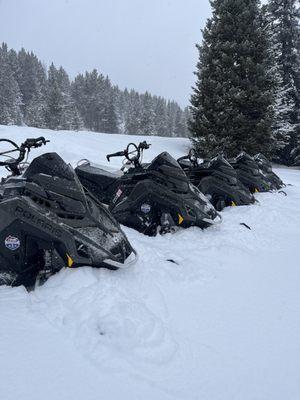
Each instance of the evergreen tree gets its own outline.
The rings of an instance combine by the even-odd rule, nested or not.
[[[22,96],[17,82],[14,76],[14,73],[18,65],[14,64],[14,68],[12,68],[11,61],[9,57],[9,53],[7,47],[7,45],[3,43],[0,49],[0,124],[12,125],[13,124],[20,125],[22,122],[22,113],[21,109],[22,103]]]
[[[190,136],[190,132],[188,128],[188,124],[190,120],[190,111],[189,107],[185,107],[183,112],[184,112],[185,128],[184,135],[185,137],[189,137]]]
[[[276,143],[277,155],[280,161],[288,163],[290,151],[298,145],[300,145],[300,50],[299,46],[300,40],[300,19],[299,2],[296,0],[270,0],[265,15],[266,20],[268,24],[271,40],[273,57],[276,68],[275,72],[277,79],[277,84],[275,109],[274,135]]]
[[[154,102],[154,108],[155,118],[154,116],[155,124],[155,133],[159,136],[166,136],[168,135],[167,116],[167,111],[166,100],[161,97],[155,97],[153,98]]]
[[[141,124],[141,100],[139,94],[133,90],[131,90],[129,95],[128,102],[127,110],[125,118],[125,133],[128,134],[138,134]]]
[[[261,22],[258,0],[212,0],[211,4],[213,9],[213,16],[208,21],[203,33],[203,44],[197,47],[199,51],[199,60],[196,73],[197,81],[191,99],[191,118],[190,127],[194,142],[203,156],[209,156],[224,150],[228,156],[235,156],[241,149],[253,154],[260,151],[270,155],[272,148],[271,132],[273,92],[274,82],[266,72],[268,43]]]
[[[117,115],[115,109],[114,100],[113,96],[110,96],[107,101],[104,107],[103,122],[103,126],[102,131],[108,133],[118,133],[118,120]]]
[[[48,76],[48,85],[46,99],[46,111],[45,119],[48,128],[52,129],[79,130],[82,126],[82,122],[75,105],[71,97],[71,89],[68,75],[61,66],[58,71],[52,63],[49,69]]]
[[[23,101],[22,110],[24,118],[24,122],[28,125],[38,127],[45,127],[45,111],[46,105],[45,103],[46,87],[47,78],[45,69],[42,64],[34,54],[27,52],[23,49],[17,54],[18,69],[15,73],[15,76],[21,91]],[[14,52],[12,51],[11,57],[14,59]]]
[[[114,88],[115,107],[115,111],[117,119],[118,127],[118,132],[124,134],[125,132],[125,122],[128,109],[129,93],[127,89],[126,88],[123,92],[117,87]]]
[[[168,136],[175,136],[176,120],[176,114],[179,107],[177,103],[173,101],[168,101],[167,106],[167,128]]]
[[[118,133],[118,119],[116,109],[116,91],[112,86],[109,78],[107,76],[103,86],[103,102],[104,106],[103,115],[103,119],[102,132],[111,133]]]
[[[174,136],[180,137],[184,137],[186,133],[186,123],[185,116],[183,112],[180,108],[178,108],[175,118],[175,123]]]
[[[151,135],[155,133],[155,116],[152,97],[149,92],[147,92],[141,96],[141,103],[142,107],[140,120],[140,124],[139,131],[138,133],[146,135]]]

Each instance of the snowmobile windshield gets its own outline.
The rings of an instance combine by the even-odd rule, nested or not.
[[[169,153],[165,152],[164,152],[160,154],[150,163],[148,168],[153,170],[157,170],[161,165],[167,165],[174,168],[181,170],[181,168],[179,164]]]
[[[253,158],[248,154],[244,152],[243,152],[239,154],[236,159],[237,161],[244,160],[249,161],[253,161]]]
[[[233,168],[229,162],[222,156],[218,156],[209,161],[207,165],[208,167],[219,166],[225,166],[231,168]]]
[[[156,157],[148,166],[147,171],[153,171],[157,172],[165,177],[160,183],[166,186],[166,185],[173,191],[179,193],[187,193],[189,181],[185,173],[176,160],[167,152],[163,152]],[[160,179],[157,176],[156,179]]]
[[[262,169],[263,169],[268,172],[272,172],[272,165],[270,161],[263,155],[262,154],[258,154],[254,159],[255,159]]]
[[[24,178],[30,180],[34,178],[38,174],[43,174],[53,176],[71,181],[75,179],[74,173],[71,167],[67,164],[64,161],[58,154],[54,153],[47,153],[43,155],[34,159],[27,169],[24,174]]]

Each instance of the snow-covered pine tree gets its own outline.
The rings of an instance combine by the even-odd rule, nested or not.
[[[115,109],[118,125],[118,132],[124,134],[125,132],[125,118],[127,110],[128,101],[128,97],[129,95],[127,88],[123,91],[121,91],[116,85],[114,88]]]
[[[22,103],[22,96],[17,82],[14,75],[17,68],[17,63],[12,66],[7,46],[4,42],[0,48],[0,124],[10,125],[14,124],[19,125],[21,124],[23,118],[21,109]]]
[[[189,137],[190,136],[190,132],[188,128],[188,123],[190,119],[190,110],[188,106],[186,107],[185,107],[183,112],[184,112],[185,128],[184,135],[185,137]]]
[[[142,105],[139,132],[140,134],[149,135],[153,135],[155,132],[155,115],[152,96],[149,92],[145,92],[141,97],[141,107]]]
[[[275,108],[274,135],[277,150],[275,159],[288,164],[291,150],[300,144],[300,12],[298,0],[269,0],[265,15],[269,28],[271,40],[273,58],[276,66],[277,88],[275,94]]]
[[[85,128],[98,132],[103,132],[105,116],[105,105],[106,97],[105,99],[106,87],[105,78],[102,74],[98,74],[98,72],[95,68],[92,72],[86,72],[84,76],[81,74],[76,77],[72,86],[72,95],[76,105],[83,120]]]
[[[41,127],[45,127],[45,110],[46,106],[45,101],[47,78],[45,69],[43,65],[33,53],[26,52],[24,48],[17,54],[18,69],[15,74],[15,75],[22,94],[23,104],[22,109],[25,123],[30,126]],[[14,54],[11,49],[11,57],[14,58]]]
[[[51,129],[79,130],[83,125],[75,104],[71,96],[71,90],[69,78],[65,70],[61,67],[57,70],[53,63],[52,63],[49,69],[48,76],[48,81],[46,99],[46,104],[45,119],[47,127]]]
[[[58,129],[71,130],[78,130],[82,128],[83,124],[81,117],[80,117],[74,101],[73,100],[71,94],[71,87],[69,77],[65,70],[61,66],[57,72],[57,77],[58,85],[60,89],[62,96],[62,114],[59,127]]]
[[[253,154],[261,151],[268,155],[272,149],[271,129],[272,117],[273,87],[274,83],[266,72],[267,52],[267,43],[261,22],[258,0],[211,0],[213,15],[208,21],[203,33],[203,42],[201,46],[197,45],[199,52],[199,60],[196,73],[197,81],[191,99],[191,114],[190,129],[193,136],[193,141],[203,156],[210,156],[225,150],[228,156],[235,156],[241,149]]]
[[[46,103],[45,118],[46,126],[51,129],[59,129],[63,112],[64,103],[63,102],[63,96],[59,85],[58,78],[58,72],[56,68],[53,63],[49,66],[48,75],[47,86]]]
[[[103,89],[104,108],[103,113],[103,119],[102,132],[109,133],[118,133],[118,119],[116,111],[116,92],[112,86],[110,80],[107,76],[104,82]]]
[[[142,110],[140,95],[132,89],[129,93],[129,94],[126,113],[125,118],[125,133],[128,134],[137,134],[139,133],[141,117],[141,108]]]
[[[166,136],[168,135],[167,116],[167,109],[166,100],[163,98],[154,96],[153,99],[155,116],[154,117],[155,131],[156,135],[161,136]]]
[[[167,104],[167,128],[168,136],[175,136],[176,116],[179,106],[178,105],[175,101],[168,101]]]
[[[186,134],[186,124],[185,115],[181,108],[178,108],[175,118],[175,123],[174,136],[180,137],[184,137]]]

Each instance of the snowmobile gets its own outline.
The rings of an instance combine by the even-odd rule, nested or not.
[[[224,207],[229,206],[248,205],[255,202],[255,198],[245,186],[238,180],[236,171],[221,154],[208,161],[200,162],[197,154],[195,150],[191,149],[188,155],[180,158],[177,160],[180,165],[194,185],[209,198],[211,202],[218,211],[221,211]]]
[[[46,144],[46,140],[41,137],[36,139],[27,139],[20,147],[15,143],[6,139],[0,139],[0,145],[10,144],[12,149],[1,152],[0,156],[9,157],[0,162],[0,166],[4,166],[10,171],[11,175],[1,181],[0,188],[0,284],[5,284],[13,286],[22,285],[30,287],[43,282],[50,276],[64,267],[76,268],[81,266],[104,267],[111,269],[125,268],[135,261],[136,254],[119,225],[104,206],[99,203],[91,194],[84,190],[71,166],[66,164],[57,153],[46,153],[34,159],[25,170],[21,164],[32,148],[36,148]],[[17,158],[12,158],[13,151],[19,153]]]
[[[266,178],[270,184],[271,188],[275,190],[278,190],[285,186],[284,184],[277,174],[275,174],[272,170],[272,164],[263,154],[259,153],[258,154],[254,156],[254,159],[258,165],[260,169],[260,171]]]
[[[113,215],[120,223],[133,228],[149,236],[154,236],[158,233],[164,233],[172,231],[177,227],[187,228],[193,226],[204,228],[221,221],[220,216],[205,196],[193,185],[189,181],[186,175],[175,159],[166,152],[160,153],[150,164],[142,164],[143,151],[149,148],[149,144],[142,142],[138,146],[133,143],[129,144],[125,150],[107,155],[108,162],[113,157],[125,157],[125,162],[120,172],[109,172],[106,167],[102,167],[92,164],[87,160],[80,162],[75,170],[83,186],[87,188],[100,201],[108,205]]]
[[[268,179],[264,176],[260,170],[258,165],[254,158],[249,155],[245,152],[241,152],[236,158],[229,160],[230,163],[236,171],[238,179],[242,182],[243,185],[249,189],[251,193],[262,192],[266,192],[272,189],[271,185]]]

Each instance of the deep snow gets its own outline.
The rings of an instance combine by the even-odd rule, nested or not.
[[[146,237],[128,228],[123,228],[139,254],[139,262],[130,269],[116,272],[86,268],[63,270],[34,292],[27,293],[24,288],[0,287],[0,399],[7,400],[97,400],[101,399],[110,400],[163,400],[167,399],[196,400],[295,400],[300,398],[300,278],[299,264],[300,228],[300,170],[281,169],[275,170],[285,182],[294,185],[286,187],[287,197],[277,193],[257,194],[258,204],[246,207],[227,208],[223,213],[223,224],[203,231],[195,228],[156,238]],[[31,152],[31,158],[43,151],[56,151],[74,165],[80,158],[88,158],[92,161],[104,163],[106,153],[122,150],[129,141],[140,141],[140,137],[90,133],[54,132],[46,130],[0,126],[0,135],[20,142],[27,137],[45,136],[52,141],[47,147]],[[147,162],[161,151],[167,150],[176,157],[186,153],[189,144],[186,139],[147,138],[153,148],[144,154]],[[241,226],[242,221],[252,227],[251,231]],[[112,166],[120,166],[120,160],[113,159]],[[178,264],[170,263],[166,259],[174,259]]]

